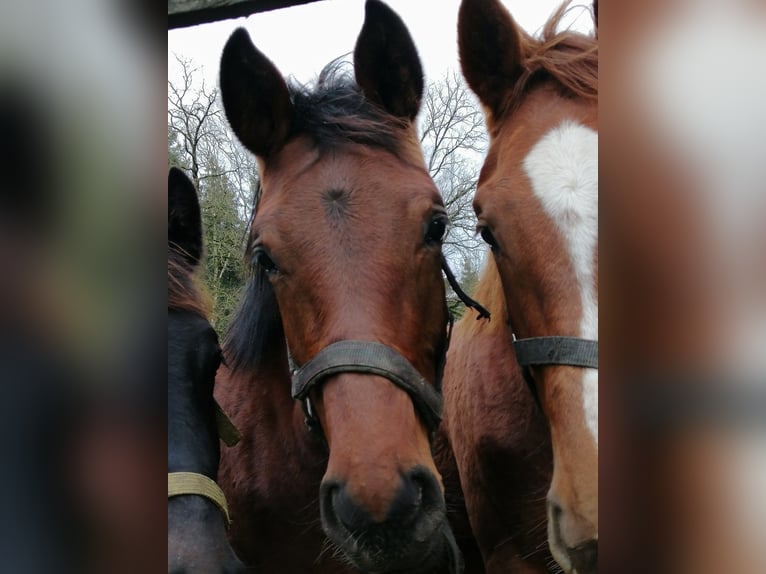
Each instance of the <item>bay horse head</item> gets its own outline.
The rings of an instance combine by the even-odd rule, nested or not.
[[[517,359],[550,424],[555,469],[548,494],[549,542],[554,557],[567,572],[596,572],[598,529],[598,378],[597,366],[598,309],[597,298],[598,166],[597,103],[598,54],[596,38],[557,29],[566,9],[566,2],[547,22],[539,40],[526,35],[498,0],[463,0],[459,15],[459,51],[463,74],[484,107],[491,142],[480,176],[474,202],[479,232],[491,248],[504,288],[509,325],[514,335]]]
[[[168,572],[218,572],[233,573],[245,570],[229,545],[226,532],[228,517],[225,499],[215,483],[219,462],[219,437],[213,393],[214,378],[221,360],[221,353],[216,334],[206,317],[207,309],[204,297],[196,283],[194,275],[202,255],[202,231],[199,205],[195,188],[181,170],[172,167],[168,180],[168,459],[169,485],[168,518]]]
[[[287,84],[275,66],[252,43],[245,29],[234,31],[221,57],[220,86],[225,113],[234,133],[258,159],[262,191],[250,229],[247,252],[255,274],[250,283],[261,303],[247,312],[247,294],[227,344],[233,368],[257,368],[259,339],[284,336],[293,366],[293,396],[303,401],[306,418],[325,440],[329,455],[319,494],[322,528],[329,539],[355,568],[368,572],[458,571],[461,559],[447,522],[442,482],[432,457],[430,441],[441,415],[440,377],[446,351],[448,315],[440,268],[442,239],[448,221],[443,202],[426,169],[415,126],[423,90],[423,72],[414,44],[402,20],[380,1],[367,0],[364,24],[354,49],[354,80],[344,77],[336,64],[325,68],[313,89]]]

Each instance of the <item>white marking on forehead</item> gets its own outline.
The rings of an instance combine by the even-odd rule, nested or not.
[[[598,134],[594,130],[566,120],[545,135],[530,151],[522,164],[531,184],[533,192],[547,213],[556,224],[565,242],[578,283],[583,313],[580,324],[579,337],[598,340],[598,304],[595,289],[594,258],[598,237]],[[586,368],[583,378],[583,403],[586,423],[598,447],[598,370]]]

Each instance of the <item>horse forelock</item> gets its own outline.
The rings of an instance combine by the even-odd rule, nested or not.
[[[383,149],[396,155],[400,154],[407,129],[412,126],[410,121],[394,116],[370,101],[355,81],[342,60],[335,60],[325,67],[314,84],[306,86],[291,82],[289,87],[294,113],[291,131],[293,136],[304,134],[309,136],[319,148],[331,148],[347,144],[360,144]]]
[[[594,101],[598,101],[598,45],[596,37],[568,30],[559,30],[562,20],[570,8],[570,1],[563,3],[545,24],[539,39],[521,31],[520,35],[522,62],[522,72],[509,94],[502,108],[504,115],[517,109],[524,97],[535,83],[550,80],[554,81],[564,96]]]

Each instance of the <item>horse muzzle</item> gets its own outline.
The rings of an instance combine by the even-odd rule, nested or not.
[[[332,543],[341,550],[354,567],[368,574],[391,574],[399,572],[417,573],[444,572],[455,574],[462,572],[462,557],[447,522],[443,495],[434,476],[425,468],[416,468],[402,475],[401,482],[383,520],[375,520],[369,512],[354,500],[345,484],[335,481],[325,481],[320,488],[320,503],[323,529]]]

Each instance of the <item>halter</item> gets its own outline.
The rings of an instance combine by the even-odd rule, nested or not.
[[[442,419],[443,403],[441,385],[454,319],[448,310],[445,340],[435,367],[436,376],[434,385],[429,384],[425,377],[399,352],[387,345],[373,341],[345,340],[330,344],[299,368],[294,364],[288,347],[288,354],[292,376],[292,397],[302,402],[307,428],[323,436],[320,423],[312,407],[309,395],[312,390],[322,384],[330,376],[342,373],[356,373],[377,375],[387,379],[409,395],[416,409],[426,426],[432,439]],[[489,312],[466,294],[459,286],[443,255],[442,268],[455,293],[466,306],[476,309],[480,318],[490,318]]]
[[[242,436],[240,432],[229,418],[220,406],[217,401],[214,400],[214,404],[217,428],[220,439],[229,447],[233,447],[241,440]]]
[[[168,474],[168,498],[190,494],[202,496],[212,501],[218,508],[223,516],[227,529],[230,527],[231,523],[225,496],[223,492],[216,482],[204,475],[193,472],[174,472]]]
[[[331,375],[348,372],[377,375],[384,377],[408,393],[430,432],[435,431],[441,421],[443,409],[443,401],[439,380],[434,387],[417,371],[407,359],[394,349],[381,343],[370,341],[343,340],[327,346],[293,374],[292,383],[292,394],[295,399],[303,401],[308,427],[318,427],[318,421],[311,408],[308,396],[311,390]]]
[[[223,516],[227,529],[231,526],[231,521],[225,496],[218,484],[206,475],[194,472],[173,472],[168,474],[168,498],[185,495],[199,495],[212,501],[218,508]],[[214,405],[218,434],[221,440],[229,447],[236,445],[241,439],[241,433],[214,399]]]
[[[509,323],[517,361],[521,367],[524,379],[537,405],[542,412],[542,407],[538,391],[531,373],[530,366],[544,366],[559,365],[598,369],[598,341],[566,336],[546,336],[517,339]]]

